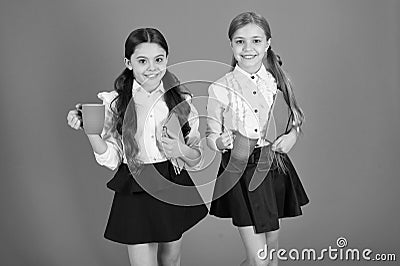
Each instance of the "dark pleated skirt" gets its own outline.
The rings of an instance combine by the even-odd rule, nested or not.
[[[196,199],[197,205],[188,205],[173,203],[159,199],[168,198],[162,196],[171,194],[171,188],[163,187],[149,193],[143,189],[141,187],[130,174],[130,172],[126,164],[122,164],[115,175],[106,185],[115,192],[109,217],[104,235],[105,238],[115,242],[126,244],[136,244],[156,242],[168,242],[177,240],[181,238],[183,233],[191,228],[201,221],[207,215],[208,210],[194,186],[193,182],[186,171],[182,171],[179,175],[175,175],[172,164],[168,161],[159,163],[146,165],[140,175],[140,178],[153,178],[160,175],[173,183],[191,187],[191,197]]]
[[[261,148],[256,148],[251,157],[254,160],[248,162],[243,173],[240,175],[239,179],[228,192],[219,197],[220,193],[216,195],[219,184],[219,180],[224,174],[226,178],[225,167],[230,159],[230,151],[223,154],[214,192],[214,199],[211,205],[210,214],[222,218],[231,218],[234,225],[239,227],[246,226],[255,226],[255,233],[260,233],[272,231],[279,229],[279,218],[292,217],[298,216],[302,214],[301,207],[308,203],[309,200],[295,169],[287,154],[275,153],[275,158],[272,162],[269,170],[263,171],[256,170]],[[262,181],[254,190],[249,188],[250,181],[255,175],[262,176]],[[288,169],[284,172],[278,168],[276,158],[279,156]]]

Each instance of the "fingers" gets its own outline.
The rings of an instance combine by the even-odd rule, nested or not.
[[[274,151],[281,152],[281,144],[283,140],[283,139],[284,138],[280,137],[274,141],[271,147],[272,150]]]
[[[160,150],[164,152],[164,153],[167,158],[171,158],[173,157],[174,149],[174,140],[173,140],[166,136],[164,136],[161,138],[161,142],[160,144],[161,148]]]
[[[70,127],[77,130],[80,129],[81,129],[82,121],[81,117],[78,110],[70,110],[67,116],[67,122]]]
[[[290,136],[284,135],[279,138],[272,144],[271,149],[274,151],[282,153],[287,153],[291,150],[295,143],[295,139],[291,138]]]
[[[230,148],[234,147],[233,146],[233,135],[230,131],[226,131],[222,133],[220,137],[221,143],[223,147],[223,149]]]
[[[163,150],[168,153],[172,152],[173,148],[178,145],[175,140],[172,139],[168,137],[163,136],[161,139],[161,145]]]
[[[163,127],[162,133],[162,137],[168,138],[171,139],[177,139],[179,138],[176,134],[171,132],[172,131],[168,131],[166,127]]]
[[[171,132],[167,132],[167,137],[170,139],[178,139],[178,136],[175,134]]]
[[[168,137],[162,137],[161,140],[161,144],[164,145],[170,145],[171,143],[171,139]]]
[[[159,150],[162,150],[167,157],[168,158],[174,158],[179,157],[183,155],[183,151],[182,150],[184,143],[178,140],[163,136],[160,141],[160,146],[163,148]]]

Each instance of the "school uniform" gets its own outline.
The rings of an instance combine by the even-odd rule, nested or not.
[[[230,149],[222,151],[220,170],[219,169],[210,210],[210,214],[222,218],[231,218],[234,226],[254,226],[256,234],[279,229],[279,218],[298,216],[302,214],[301,207],[310,202],[294,167],[287,154],[274,152],[270,149],[272,140],[267,138],[272,107],[279,92],[275,79],[263,64],[258,72],[251,75],[237,66],[230,72],[209,87],[209,98],[207,106],[208,115],[206,136],[209,147],[219,152],[216,143],[217,138],[225,131],[237,132],[250,139],[257,139],[257,143],[237,181],[234,177],[233,168],[229,169],[229,163],[233,160]],[[262,176],[262,182],[254,189],[249,187],[254,174],[258,177]],[[267,160],[265,154],[272,153],[273,155],[268,167],[260,167],[261,161]],[[283,162],[286,168],[284,172],[277,161]]]
[[[115,192],[109,217],[104,235],[106,239],[125,244],[135,244],[157,242],[168,242],[180,239],[183,233],[193,227],[207,215],[208,210],[194,186],[193,182],[185,168],[179,174],[174,170],[174,166],[158,148],[157,143],[162,134],[162,126],[168,116],[169,110],[162,96],[165,92],[162,81],[159,87],[150,93],[144,90],[135,80],[132,87],[132,98],[136,106],[137,130],[135,137],[139,150],[136,158],[142,162],[141,171],[137,176],[133,176],[124,152],[124,147],[121,136],[113,129],[113,119],[112,104],[117,95],[116,91],[99,93],[98,97],[103,100],[106,107],[106,113],[103,131],[101,135],[107,146],[106,152],[102,154],[95,154],[96,162],[112,170],[118,169],[113,178],[107,183],[107,187]],[[191,206],[184,206],[163,200],[163,196],[173,193],[174,184],[193,187],[190,196],[196,199],[199,204]],[[196,110],[187,98],[191,110],[188,121],[190,130],[185,139],[186,144],[197,149],[200,139],[198,128],[199,123]],[[142,185],[147,180],[154,180],[156,189],[150,191]],[[165,181],[171,186],[158,185],[157,180]]]

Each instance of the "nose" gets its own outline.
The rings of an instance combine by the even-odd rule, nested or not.
[[[150,61],[149,64],[148,70],[156,70],[156,65],[154,61]]]
[[[253,49],[252,48],[252,43],[250,41],[246,41],[244,44],[243,49],[245,51]]]

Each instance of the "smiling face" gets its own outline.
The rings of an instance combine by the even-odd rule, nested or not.
[[[129,59],[125,58],[125,64],[127,68],[133,71],[134,76],[136,80],[146,91],[151,92],[159,86],[160,82],[166,71],[167,60],[167,56],[166,52],[159,44],[155,43],[146,42],[140,44],[136,46],[134,52]]]
[[[262,28],[255,24],[251,23],[236,30],[232,36],[231,41],[231,47],[235,58],[240,68],[251,74],[257,72],[261,66],[264,55],[269,46],[269,40],[266,39],[266,36]]]

